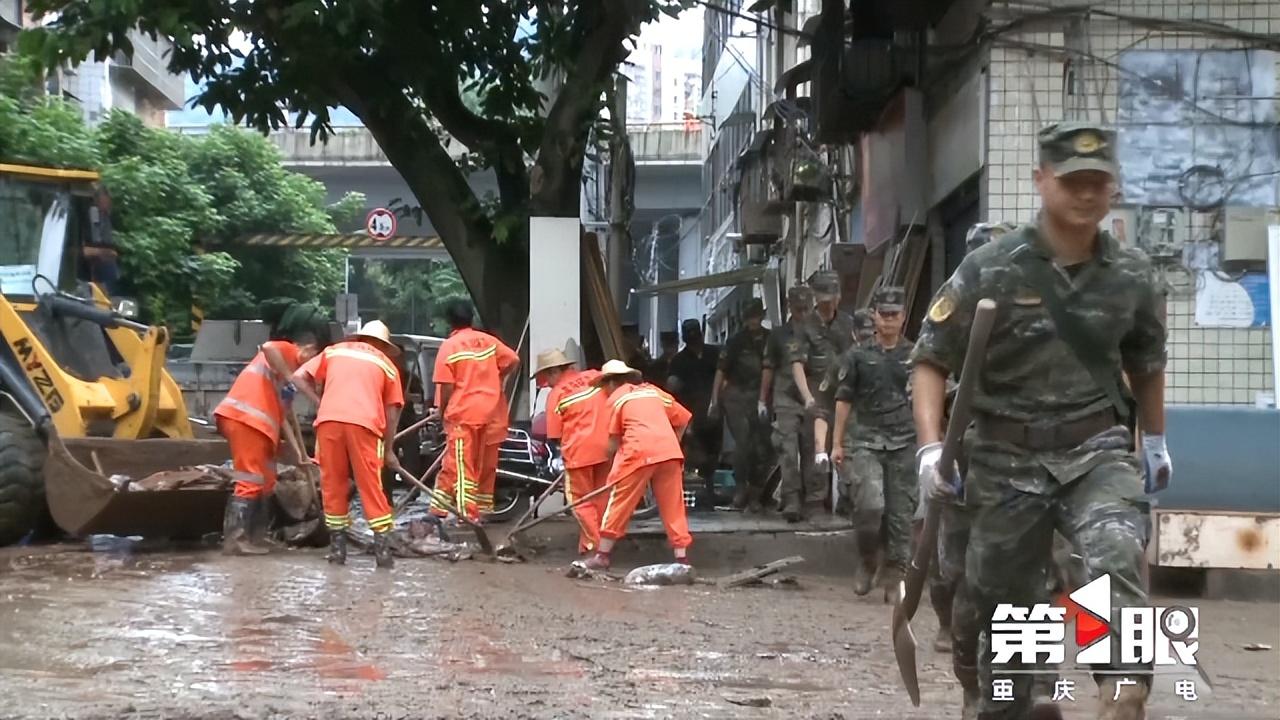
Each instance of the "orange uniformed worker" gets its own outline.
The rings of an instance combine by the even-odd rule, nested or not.
[[[611,552],[617,540],[624,536],[634,509],[651,485],[662,521],[677,562],[688,563],[687,548],[693,543],[687,524],[683,494],[683,454],[679,441],[692,417],[691,413],[664,391],[650,384],[641,382],[641,373],[619,360],[611,360],[602,367],[597,383],[610,393],[609,448],[614,457],[608,481],[612,486],[602,519],[599,549],[585,564],[591,570],[606,570],[611,562]]]
[[[443,419],[446,436],[445,454],[431,503],[431,513],[444,518],[452,508],[475,522],[479,520],[479,478],[484,466],[490,424],[494,421],[497,406],[503,404],[502,379],[519,363],[517,354],[493,335],[472,328],[473,314],[469,302],[455,299],[445,307],[445,317],[452,331],[438,351],[433,374],[437,407]]]
[[[308,462],[293,413],[287,411],[295,391],[290,379],[296,369],[316,354],[318,343],[313,335],[304,332],[295,338],[271,340],[263,344],[253,359],[240,373],[226,396],[213,412],[218,430],[228,442],[236,475],[233,495],[228,499],[223,528],[223,551],[228,554],[263,554],[268,551],[261,543],[266,530],[267,506],[276,482],[276,460],[282,436],[291,444],[298,462]]]
[[[485,429],[485,447],[480,468],[478,472],[478,489],[476,495],[477,507],[482,516],[493,512],[495,502],[494,497],[501,446],[507,437],[509,424],[509,408],[505,393],[500,395],[493,414]]]
[[[559,349],[550,349],[539,354],[532,375],[540,386],[551,386],[546,402],[546,435],[553,448],[557,446],[565,474],[565,496],[569,504],[606,484],[609,474],[609,409],[607,393],[595,383],[602,375],[596,370],[577,371],[571,360]],[[607,499],[603,494],[573,509],[581,529],[578,548],[580,554],[591,552],[599,546],[601,518],[604,512]]]
[[[404,400],[399,370],[393,360],[401,351],[391,342],[388,327],[377,319],[365,324],[356,334],[328,348],[300,368],[293,376],[298,389],[317,403],[316,440],[320,468],[323,507],[331,543],[328,561],[337,565],[346,563],[346,529],[350,524],[349,479],[353,474],[365,517],[374,534],[376,566],[390,568],[393,564],[388,537],[393,524],[392,510],[381,485],[381,467],[400,469],[394,450],[395,434]]]

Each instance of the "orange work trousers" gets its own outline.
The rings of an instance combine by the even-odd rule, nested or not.
[[[478,472],[476,503],[480,513],[493,513],[495,501],[494,497],[499,459],[502,440],[500,439],[495,442],[488,442],[485,446],[481,466]]]
[[[575,507],[573,511],[580,526],[580,532],[578,550],[580,554],[594,551],[598,545],[601,519],[605,510],[609,493],[603,493],[588,501]],[[608,461],[578,468],[566,469],[565,490],[566,501],[570,503],[604,486],[612,464]]]
[[[234,488],[234,496],[254,500],[272,494],[277,479],[275,458],[278,448],[267,435],[255,428],[239,421],[219,416],[217,420],[218,431],[227,440],[231,450],[233,467],[236,472]]]
[[[617,540],[625,536],[628,525],[635,508],[644,495],[647,488],[652,485],[657,506],[671,547],[675,549],[688,548],[692,543],[692,537],[689,533],[683,495],[683,460],[674,459],[644,466],[614,482],[603,516],[600,533],[601,537]]]
[[[444,518],[448,513],[450,505],[470,519],[476,520],[480,517],[477,497],[479,490],[478,478],[483,467],[486,447],[484,426],[472,426],[453,424],[448,429],[441,468],[437,478],[431,505],[431,513]]]
[[[317,458],[320,466],[322,499],[326,525],[332,530],[342,530],[350,525],[350,477],[354,477],[366,520],[375,533],[391,531],[393,523],[392,510],[382,486],[381,471],[383,464],[384,443],[381,437],[364,427],[346,423],[332,421],[322,423],[316,427]]]

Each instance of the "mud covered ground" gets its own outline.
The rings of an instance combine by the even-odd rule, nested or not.
[[[344,568],[327,566],[320,551],[291,551],[262,558],[227,558],[207,549],[108,554],[67,545],[0,552],[0,717],[579,718],[958,718],[958,693],[949,675],[949,657],[920,649],[925,707],[913,710],[901,689],[888,638],[889,609],[877,596],[854,598],[845,579],[798,573],[798,587],[725,590],[703,586],[637,590],[565,579],[563,557],[517,565],[401,559],[393,572],[375,572],[371,558],[357,556]],[[1189,704],[1158,685],[1150,718],[1280,718],[1280,651],[1247,652],[1242,646],[1257,641],[1280,647],[1280,609],[1268,604],[1201,602],[1201,661],[1210,667],[1217,691]],[[1068,709],[1068,718],[1092,717],[1092,700],[1081,676],[1080,702]],[[936,624],[926,606],[915,623],[921,636],[931,638]],[[742,568],[708,568],[709,575]]]

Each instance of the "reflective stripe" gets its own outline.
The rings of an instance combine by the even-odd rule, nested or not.
[[[335,529],[344,529],[350,525],[350,520],[348,515],[332,515],[325,513],[325,522],[327,527]]]
[[[559,414],[563,414],[565,408],[594,396],[603,391],[598,387],[593,387],[588,389],[563,398],[556,406],[555,411]]]
[[[272,429],[278,433],[280,429],[279,423],[265,412],[258,408],[236,398],[230,397],[225,397],[218,407],[220,407],[224,405],[241,411],[251,416],[264,421],[269,424]]]
[[[602,517],[600,526],[601,530],[608,526],[610,514],[614,507],[614,503],[618,486],[621,483],[615,482],[612,486],[609,493],[609,499]]]
[[[243,371],[248,372],[266,377],[269,379],[274,380],[275,374],[265,362],[259,362],[255,361],[246,366]]]
[[[377,365],[381,368],[388,378],[395,380],[398,376],[395,368],[379,357],[371,353],[351,348],[333,347],[325,349],[326,357],[343,357],[360,360],[373,363]]]
[[[564,492],[566,501],[571,505],[574,501],[572,489],[574,482],[574,476],[573,472],[569,470],[565,470]]]
[[[368,523],[372,529],[376,531],[380,528],[385,527],[389,528],[393,523],[393,518],[392,514],[388,514],[368,520]]]
[[[377,456],[380,460],[384,459],[385,450],[384,441],[382,438],[379,438],[377,442]]]
[[[446,363],[451,364],[461,361],[474,361],[487,359],[496,355],[496,344],[479,351],[460,351],[449,355],[446,359]]]
[[[259,474],[240,471],[233,471],[233,478],[235,482],[261,486],[265,486],[265,479],[263,475]]]
[[[466,476],[466,472],[464,460],[464,441],[461,437],[455,440],[455,461],[458,474],[458,479],[455,490],[457,496],[456,500],[457,502],[456,509],[460,512],[465,512],[466,502],[466,487],[468,483]]]
[[[655,389],[643,389],[630,392],[620,397],[614,404],[615,409],[619,408],[627,402],[634,399],[647,398],[657,398],[661,400],[665,406],[672,406],[672,401],[669,397]]]

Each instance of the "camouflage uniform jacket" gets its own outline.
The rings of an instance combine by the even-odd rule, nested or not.
[[[815,314],[805,326],[803,332],[798,334],[798,342],[790,358],[790,362],[803,362],[809,388],[817,400],[817,411],[820,416],[829,416],[834,407],[834,399],[830,387],[823,388],[829,370],[838,363],[840,356],[854,344],[855,323],[851,315],[838,310],[830,323],[825,322]]]
[[[892,450],[902,448],[914,443],[915,431],[908,391],[909,373],[909,360],[913,345],[903,337],[892,349],[886,349],[876,342],[854,348],[846,354],[837,372],[836,401],[851,403],[853,411],[848,432],[854,446],[878,450]]]
[[[1098,413],[1111,406],[1107,396],[1059,334],[1028,270],[1030,263],[1052,263],[1050,253],[1036,226],[1026,225],[970,253],[933,300],[911,358],[959,375],[977,300],[993,298],[999,307],[973,403],[975,412],[1033,425],[1050,427]],[[1122,246],[1106,232],[1100,232],[1094,258],[1066,269],[1053,266],[1051,274],[1064,307],[1081,321],[1102,346],[1090,349],[1106,358],[1116,370],[1139,376],[1163,370],[1165,359],[1165,332],[1162,322],[1162,297],[1153,278],[1150,262],[1140,250]],[[1062,484],[1084,475],[1119,448],[1128,446],[1128,431],[1119,426],[1116,437],[1098,437],[1070,450],[1034,453],[1010,444],[981,440],[974,448],[974,463],[984,463],[983,454],[1000,454],[1001,460],[988,457],[1016,489],[1045,494],[1053,489],[1034,467],[1041,466]]]
[[[757,334],[745,329],[731,337],[726,344],[718,359],[718,369],[723,372],[730,387],[736,391],[758,393],[760,384],[764,358],[769,342],[769,330],[762,328]]]
[[[804,327],[797,327],[798,323],[792,318],[781,327],[770,331],[761,367],[773,370],[772,391],[772,400],[775,408],[802,405],[802,400],[791,371],[792,357],[799,352],[800,342],[796,338],[798,332],[804,332]]]

